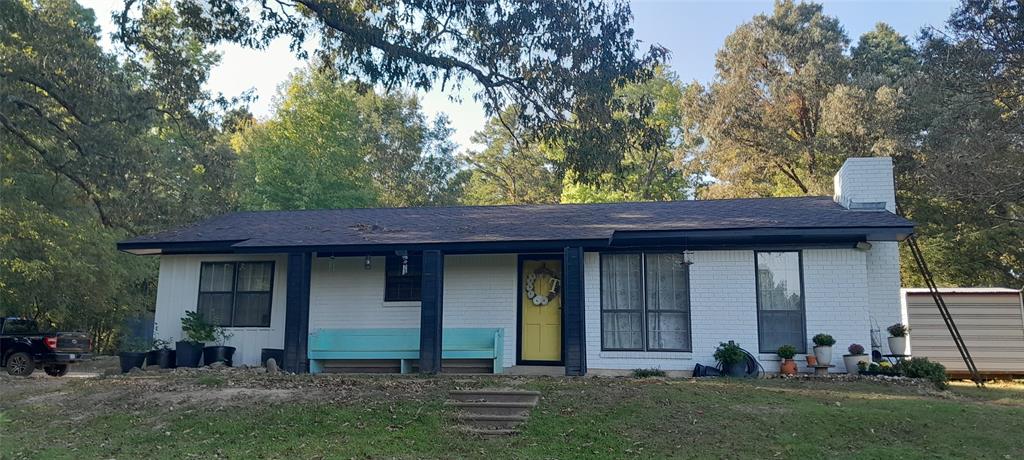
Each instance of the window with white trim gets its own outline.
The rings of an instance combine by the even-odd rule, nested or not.
[[[691,351],[691,342],[689,283],[689,270],[682,254],[670,253],[609,253],[601,255],[601,319],[602,349],[620,351]]]
[[[271,304],[274,262],[204,262],[201,266],[198,306],[198,311],[208,323],[223,327],[269,327],[271,322]]]

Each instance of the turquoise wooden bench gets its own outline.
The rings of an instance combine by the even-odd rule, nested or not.
[[[365,360],[398,359],[401,363],[401,373],[411,372],[413,362],[419,359],[420,328],[376,328],[374,329],[317,329],[309,334],[308,349],[308,357],[310,361],[310,372],[314,374],[323,372],[323,360]],[[442,359],[486,359],[493,360],[493,373],[500,374],[503,370],[504,328],[452,328],[443,330],[442,345]]]

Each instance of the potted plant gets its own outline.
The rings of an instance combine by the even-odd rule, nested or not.
[[[208,346],[203,349],[204,365],[210,365],[218,362],[222,362],[228,366],[232,366],[232,357],[237,348],[225,345],[234,336],[224,328],[219,326],[214,328],[214,333],[216,345],[212,346]]]
[[[835,344],[835,340],[831,335],[820,333],[811,338],[814,344],[813,350],[818,366],[828,366],[831,362],[831,347]]]
[[[865,349],[862,345],[854,343],[849,346],[848,349],[849,354],[843,356],[845,366],[849,375],[856,375],[858,372],[858,364],[862,362],[866,362],[870,363],[870,356],[865,353]]]
[[[182,326],[182,331],[186,339],[175,343],[176,353],[176,357],[175,362],[177,367],[198,367],[202,359],[204,346],[206,342],[212,342],[215,338],[214,332],[215,327],[207,322],[197,311],[188,311],[181,320]]]
[[[795,375],[797,371],[797,366],[795,361],[793,358],[796,353],[795,347],[791,345],[783,345],[778,349],[777,353],[782,360],[780,367],[780,373],[787,375]]]
[[[727,342],[720,343],[714,354],[714,358],[721,363],[723,372],[732,377],[743,377],[747,375],[747,363],[746,354],[738,344],[731,340]]]
[[[119,355],[120,366],[122,373],[127,373],[133,368],[142,368],[145,364],[148,350],[151,348],[151,343],[143,338],[125,335],[121,337],[119,348]]]
[[[887,330],[889,332],[888,343],[891,354],[904,356],[908,355],[908,343],[910,327],[902,323],[897,323],[888,327]]]
[[[817,364],[817,360],[815,355],[813,353],[811,354],[807,354],[806,357],[807,366],[809,367],[813,367]]]
[[[156,339],[153,343],[152,349],[148,352],[147,359],[147,366],[157,366],[162,369],[173,368],[175,367],[175,359],[176,355],[175,351],[170,348],[171,342],[166,340]]]

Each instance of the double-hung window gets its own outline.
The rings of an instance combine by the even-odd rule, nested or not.
[[[269,327],[271,320],[271,296],[274,268],[274,262],[206,262],[201,265],[198,311],[208,323],[224,327]]]
[[[779,347],[787,344],[795,347],[798,353],[806,353],[805,314],[802,283],[802,266],[801,253],[796,251],[778,252],[760,252],[755,252],[755,261],[759,342],[759,352],[764,353],[776,353]]]
[[[691,351],[689,281],[688,267],[681,254],[665,253],[616,253],[601,255],[601,304],[602,350],[656,351]]]

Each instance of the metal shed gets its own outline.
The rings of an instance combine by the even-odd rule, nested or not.
[[[1024,376],[1024,303],[1022,299],[1022,291],[1004,288],[944,288],[940,291],[978,369],[984,376]],[[902,289],[902,307],[912,330],[910,335],[911,353],[916,357],[925,357],[943,364],[952,377],[968,376],[967,369],[950,335],[928,290],[921,288]]]

